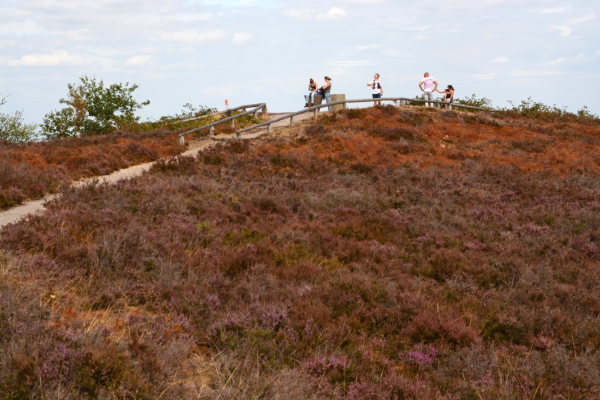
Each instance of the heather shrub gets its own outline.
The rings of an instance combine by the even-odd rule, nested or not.
[[[297,137],[216,146],[193,157],[178,157],[157,162],[146,175],[111,185],[92,185],[62,191],[61,199],[50,202],[45,213],[3,229],[0,242],[5,252],[0,259],[0,292],[0,348],[11,357],[0,360],[0,397],[65,397],[218,398],[480,398],[595,398],[599,386],[600,306],[597,295],[600,227],[597,150],[585,143],[600,136],[598,129],[588,124],[568,126],[580,136],[559,135],[540,121],[502,119],[503,124],[467,123],[462,114],[389,112],[377,106],[352,119],[344,111],[306,123]],[[390,139],[381,132],[398,128],[417,133],[425,140]]]
[[[119,132],[113,135],[60,139],[43,142],[34,142],[18,144],[5,142],[0,144],[0,154],[4,160],[0,163],[0,209],[17,205],[28,199],[37,199],[66,187],[73,181],[83,178],[109,174],[117,170],[141,163],[153,161],[182,152],[185,149],[178,145],[176,137],[172,132],[161,129],[152,132],[137,134]]]

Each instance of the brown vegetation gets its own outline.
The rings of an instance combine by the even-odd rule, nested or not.
[[[174,155],[181,153],[184,149],[177,144],[177,135],[164,129],[142,134],[118,133],[110,135],[63,139],[22,144],[0,142],[0,209],[15,206],[28,199],[36,199],[57,191],[74,181],[84,178],[105,175],[120,169]]]
[[[158,163],[148,175],[116,184],[64,190],[62,198],[49,204],[47,212],[2,230],[0,273],[0,398],[75,398],[86,397],[147,398],[262,398],[431,399],[598,398],[600,385],[600,178],[599,126],[580,122],[547,122],[506,115],[459,113],[385,107],[334,113],[297,128],[291,137],[272,135],[257,143],[233,143],[203,152],[196,158],[182,157]]]

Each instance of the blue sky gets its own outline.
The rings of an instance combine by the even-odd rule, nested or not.
[[[0,93],[11,95],[3,111],[25,110],[26,121],[39,123],[47,112],[61,107],[58,100],[66,95],[67,84],[84,75],[102,78],[106,82],[132,82],[141,85],[136,94],[139,100],[151,99],[151,104],[139,113],[145,118],[177,113],[185,102],[222,109],[226,98],[231,106],[266,101],[271,111],[293,111],[301,108],[309,77],[322,84],[325,74],[333,78],[333,93],[345,93],[348,99],[370,97],[366,84],[375,72],[380,73],[385,95],[412,97],[419,94],[418,82],[426,70],[442,85],[453,84],[457,97],[475,95],[490,98],[497,107],[528,98],[577,110],[586,104],[596,115],[600,112],[600,44],[600,1],[482,0],[409,1],[397,0],[143,0],[0,0]]]

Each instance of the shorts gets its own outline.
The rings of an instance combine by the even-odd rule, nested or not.
[[[372,97],[375,99],[381,98],[381,93],[377,93],[379,94],[372,94]]]

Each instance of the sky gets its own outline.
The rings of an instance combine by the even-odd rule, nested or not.
[[[150,100],[151,104],[138,112],[145,120],[178,113],[185,102],[223,109],[227,99],[230,106],[266,102],[271,112],[295,111],[302,108],[309,79],[314,78],[321,86],[325,75],[332,77],[332,93],[344,93],[348,99],[369,98],[371,89],[366,86],[376,72],[380,74],[385,97],[413,97],[420,94],[418,84],[424,72],[429,72],[443,86],[453,84],[457,98],[474,95],[491,99],[494,106],[503,107],[528,98],[574,111],[586,106],[595,114],[600,114],[600,0],[561,1],[547,0],[451,0],[438,1],[365,0],[0,0],[0,93],[10,96],[2,111],[24,110],[26,122],[41,123],[45,114],[62,106],[57,100],[66,97],[68,84],[85,75],[102,79],[107,83],[137,83],[139,87],[134,96],[140,101]]]

